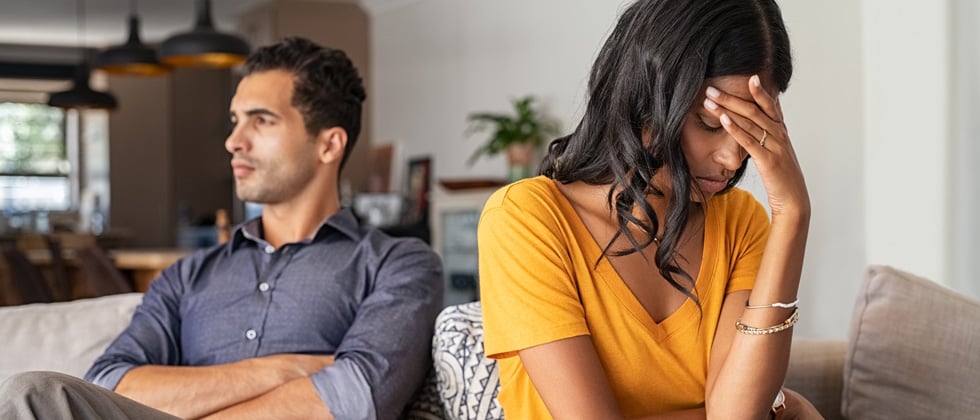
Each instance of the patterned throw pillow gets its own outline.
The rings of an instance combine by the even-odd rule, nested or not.
[[[499,388],[499,376],[495,360],[484,358],[482,315],[480,301],[446,307],[436,320],[435,332],[433,340],[433,355],[437,387],[445,412],[445,419],[478,420],[489,420],[504,419],[503,411],[497,399]]]
[[[416,394],[402,418],[406,420],[499,420],[504,418],[497,396],[499,389],[499,377],[495,361],[484,357],[481,305],[476,302],[446,307],[437,318],[432,347],[434,365],[427,375],[424,384]]]

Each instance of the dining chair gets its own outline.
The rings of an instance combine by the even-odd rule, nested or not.
[[[53,302],[54,298],[43,276],[38,268],[32,265],[24,253],[14,244],[5,244],[2,248],[2,254],[7,266],[11,284],[15,292],[19,295],[21,304],[38,303],[46,303]]]
[[[57,301],[67,301],[72,299],[72,287],[64,255],[61,241],[56,237],[49,235],[44,235],[43,240],[50,255],[51,259],[51,268],[53,272],[51,292],[52,290],[53,298]]]
[[[82,272],[85,285],[92,297],[132,292],[134,290],[131,284],[115,266],[107,253],[101,248],[97,246],[86,246],[76,250],[75,255]]]

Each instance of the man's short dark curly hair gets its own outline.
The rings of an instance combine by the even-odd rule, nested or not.
[[[307,39],[299,37],[288,37],[278,43],[260,48],[250,55],[245,64],[244,75],[273,70],[281,70],[289,72],[294,75],[294,87],[292,103],[299,111],[303,117],[306,129],[312,135],[317,135],[321,130],[338,126],[346,131],[348,139],[341,165],[343,167],[352,151],[360,131],[362,104],[366,97],[361,78],[353,64],[343,51],[321,46]]]

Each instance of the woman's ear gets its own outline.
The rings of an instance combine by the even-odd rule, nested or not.
[[[319,146],[318,151],[321,162],[328,164],[334,163],[339,165],[343,159],[348,139],[346,131],[341,127],[335,126],[321,130],[316,140]]]

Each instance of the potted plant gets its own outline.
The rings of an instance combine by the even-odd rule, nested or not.
[[[467,135],[488,130],[492,132],[487,142],[480,146],[468,160],[469,165],[482,156],[493,156],[506,151],[508,158],[508,181],[515,181],[529,176],[534,153],[549,137],[558,133],[558,125],[556,121],[545,115],[534,107],[535,98],[529,95],[512,101],[514,114],[483,112],[469,114],[467,119],[470,124],[467,130]]]

